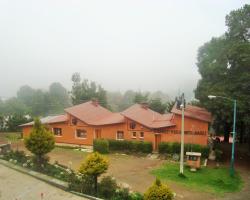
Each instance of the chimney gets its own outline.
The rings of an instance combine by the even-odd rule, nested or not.
[[[94,98],[91,100],[93,105],[97,107],[99,104],[98,100],[95,98]]]
[[[147,110],[149,107],[148,103],[147,102],[143,102],[142,104],[141,102],[141,107]]]

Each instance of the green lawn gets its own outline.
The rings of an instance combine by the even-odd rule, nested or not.
[[[219,195],[225,195],[223,193],[240,191],[243,185],[243,181],[238,173],[235,174],[235,177],[230,177],[229,173],[229,169],[224,167],[214,168],[203,168],[195,172],[191,172],[187,166],[184,170],[185,178],[178,176],[179,172],[179,163],[173,163],[167,162],[161,167],[152,171],[152,174],[166,182],[170,181],[178,183],[191,189],[218,194]]]

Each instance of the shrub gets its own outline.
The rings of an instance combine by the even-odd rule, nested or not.
[[[119,140],[108,140],[109,144],[109,150],[112,151],[120,151],[130,153],[136,152],[147,153],[151,153],[153,149],[152,143],[151,142],[137,141]]]
[[[37,158],[37,163],[39,167],[44,163],[44,158],[45,154],[49,153],[54,147],[55,143],[55,140],[53,134],[49,131],[42,125],[40,120],[37,118],[35,121],[34,126],[29,136],[30,137],[25,138],[25,147],[34,154]]]
[[[107,171],[108,167],[109,164],[107,159],[103,156],[98,153],[99,152],[95,152],[87,156],[86,160],[82,163],[79,169],[79,172],[85,175],[92,177],[94,181],[95,194],[97,194],[97,190],[98,176],[99,176],[105,172]]]
[[[176,142],[172,143],[165,142],[161,142],[159,145],[159,153],[162,154],[180,154],[181,144]],[[184,147],[184,151],[185,153],[190,151],[197,152],[201,152],[203,158],[207,158],[209,154],[209,147],[207,146],[203,146],[196,144],[185,144]]]
[[[115,196],[116,191],[118,188],[117,184],[115,179],[110,176],[105,176],[105,178],[104,176],[99,184],[98,188],[99,188],[98,192],[98,196],[102,197],[100,198],[110,199]]]
[[[158,147],[159,153],[162,154],[172,154],[172,143],[165,142],[161,142]]]
[[[103,139],[95,139],[93,143],[93,147],[94,151],[96,151],[100,153],[105,154],[109,153],[109,144],[107,140]]]
[[[205,147],[202,147],[201,151],[203,159],[204,158],[208,158],[210,149],[208,146],[203,146]]]
[[[69,173],[68,180],[69,186],[69,190],[78,192],[90,195],[93,195],[94,193],[94,182],[92,177],[81,174],[71,173],[70,175]]]
[[[176,142],[175,142],[173,143],[172,144],[172,152],[175,154],[180,154],[181,144]]]
[[[173,194],[171,190],[165,185],[164,185],[159,181],[161,180],[156,179],[155,183],[145,192],[144,196],[144,200],[172,200],[173,198]]]
[[[143,200],[143,195],[141,193],[135,192],[130,194],[131,200]]]
[[[216,161],[218,162],[222,161],[222,156],[223,152],[221,150],[217,149],[215,151]]]
[[[115,196],[111,199],[114,200],[131,200],[131,197],[129,193],[129,189],[127,188],[119,188],[121,189],[117,190]]]

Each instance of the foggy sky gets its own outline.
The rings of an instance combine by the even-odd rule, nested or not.
[[[102,0],[98,1],[92,0],[45,0],[41,1],[33,0],[0,0],[0,96],[5,98],[15,95],[17,90],[20,86],[28,84],[34,88],[46,88],[53,82],[61,82],[67,89],[71,89],[71,74],[79,71],[83,77],[100,83],[105,89],[115,91],[123,91],[128,89],[153,91],[160,90],[169,93],[175,93],[182,91],[191,94],[197,83],[199,76],[196,65],[197,49],[214,36],[219,36],[225,32],[225,17],[231,10],[239,8],[250,1],[230,0],[171,0]]]

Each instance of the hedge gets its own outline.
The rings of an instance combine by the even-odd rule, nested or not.
[[[176,142],[172,143],[165,142],[161,142],[159,145],[159,153],[162,154],[180,154],[181,144]],[[203,146],[196,144],[185,144],[184,146],[184,150],[185,152],[190,151],[197,152],[201,152],[202,156],[202,157],[207,158],[209,154],[209,147],[207,146]]]
[[[110,151],[121,151],[130,153],[135,152],[147,153],[151,153],[153,149],[152,143],[150,142],[141,141],[137,141],[119,140],[108,140],[109,142],[109,147]]]
[[[109,142],[107,140],[103,139],[95,139],[93,143],[93,150],[103,154],[105,154],[109,153]]]
[[[94,141],[94,146],[93,144],[94,151],[96,151],[100,153],[107,153],[111,151],[116,152],[135,153],[151,153],[153,149],[152,143],[150,142],[138,141],[120,140],[111,140],[101,139],[97,139],[95,140]]]

